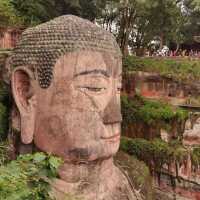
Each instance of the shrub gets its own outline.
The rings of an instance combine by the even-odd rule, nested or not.
[[[37,153],[33,155],[27,154],[28,155],[19,156],[17,160],[13,161],[6,165],[0,167],[0,195],[1,199],[10,200],[8,199],[17,200],[41,200],[45,199],[46,200],[50,199],[48,192],[49,190],[49,185],[47,179],[53,178],[57,176],[56,170],[62,162],[60,159],[53,156],[49,156],[42,153]]]
[[[162,167],[164,164],[168,165],[173,161],[178,162],[176,163],[181,163],[186,160],[188,156],[188,152],[187,149],[180,144],[178,143],[168,143],[158,138],[151,141],[140,138],[132,139],[124,137],[122,137],[120,147],[121,150],[129,154],[130,155],[136,156],[138,159],[144,161],[152,170],[152,167],[158,171],[160,171]],[[153,162],[153,167],[152,165]]]
[[[122,128],[126,128],[127,127],[133,123],[141,122],[145,124],[152,125],[158,125],[163,128],[167,129],[171,128],[172,122],[174,120],[178,121],[176,122],[181,122],[186,120],[189,116],[188,112],[184,110],[179,108],[175,109],[170,105],[166,103],[164,103],[160,101],[156,101],[148,100],[142,97],[137,95],[133,98],[129,97],[125,95],[121,97],[122,113],[123,119]]]

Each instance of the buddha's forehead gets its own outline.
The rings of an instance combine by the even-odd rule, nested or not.
[[[67,53],[59,58],[56,63],[54,67],[53,76],[54,74],[54,83],[62,81],[60,80],[65,80],[69,81],[76,77],[80,75],[82,76],[87,75],[104,75],[104,76],[109,78],[110,77],[116,78],[121,77],[122,71],[122,65],[121,58],[115,56],[111,54],[94,51],[78,51],[76,52],[71,52]]]
[[[92,73],[100,73],[105,75],[106,76],[112,76],[116,77],[120,75],[122,70],[121,59],[116,57],[111,54],[100,52],[84,51],[77,53],[77,61],[75,67],[74,75],[83,74],[81,75]]]

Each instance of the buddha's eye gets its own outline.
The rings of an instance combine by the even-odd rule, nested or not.
[[[86,89],[90,91],[97,92],[103,91],[107,88],[102,88],[90,87],[86,87]]]
[[[101,87],[79,87],[79,89],[86,91],[98,93],[105,91],[107,89],[105,87],[99,88]]]
[[[83,92],[85,92],[92,95],[100,95],[105,93],[109,87],[110,85],[109,79],[101,76],[99,75],[85,75],[87,76],[82,76],[76,77],[75,81],[74,79],[74,84],[76,88]]]

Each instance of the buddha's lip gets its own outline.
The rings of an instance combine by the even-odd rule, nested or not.
[[[108,140],[119,139],[120,138],[120,134],[118,134],[108,137],[101,136],[103,137],[100,138],[104,140]]]

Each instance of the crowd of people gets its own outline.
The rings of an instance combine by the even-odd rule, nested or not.
[[[196,58],[200,58],[200,50],[194,50],[190,49],[192,50],[183,49],[175,50],[171,50],[166,46],[163,47],[163,48],[153,52],[147,51],[146,56],[151,56],[168,57],[185,57]]]

